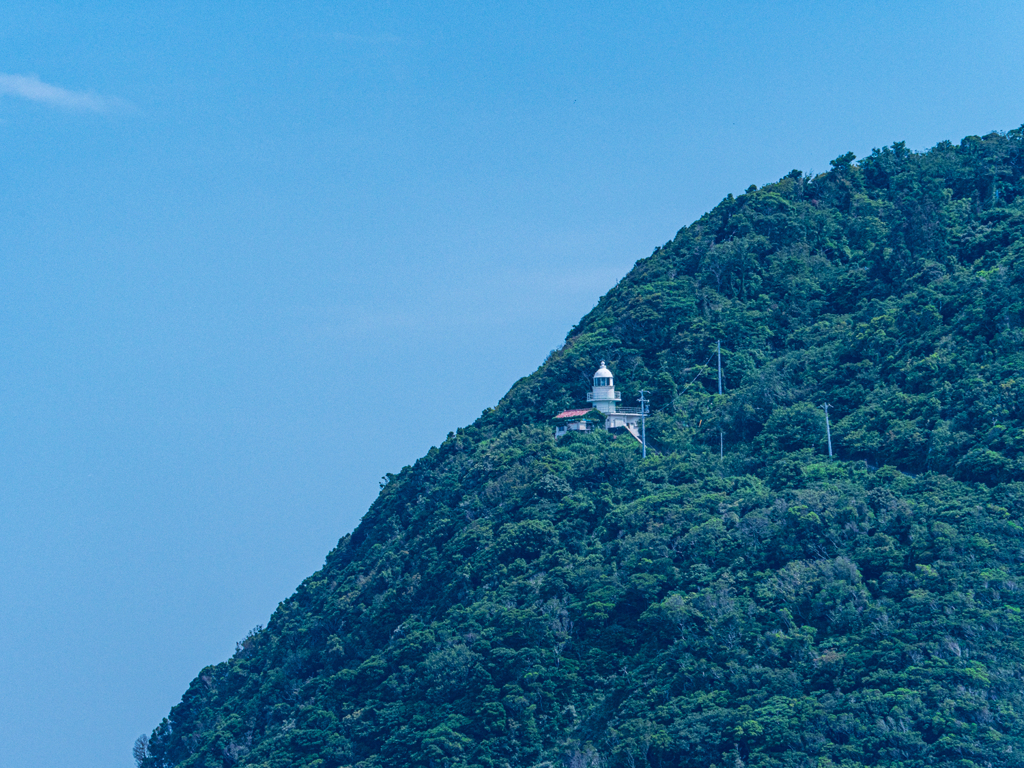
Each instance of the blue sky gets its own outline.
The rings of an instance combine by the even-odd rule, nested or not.
[[[914,149],[1024,124],[1024,8],[1012,2],[842,2],[409,4],[13,2],[0,7],[0,598],[0,766],[130,767],[133,739],[157,725],[203,666],[225,659],[250,628],[262,622],[366,511],[383,473],[397,471],[498,400],[517,378],[531,371],[629,267],[725,196],[799,170],[824,170],[836,156],[905,140]]]

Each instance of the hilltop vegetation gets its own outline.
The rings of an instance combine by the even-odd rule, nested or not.
[[[639,263],[576,327],[537,372],[519,381],[500,403],[386,482],[361,524],[229,660],[204,670],[137,755],[144,766],[692,766],[1007,766],[1024,764],[1024,628],[1022,582],[1024,484],[1024,132],[1018,129],[914,153],[899,143],[858,161],[846,154],[813,179],[799,172],[724,202]],[[580,402],[598,360],[607,359],[627,402],[643,388],[654,393],[648,434],[656,451],[644,462],[629,435],[574,433],[556,443],[547,420]],[[727,391],[717,396],[710,355],[721,338]],[[837,460],[827,461],[822,403],[830,403]]]

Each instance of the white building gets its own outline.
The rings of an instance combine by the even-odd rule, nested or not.
[[[556,438],[562,437],[569,431],[592,431],[593,427],[593,422],[585,418],[594,409],[575,409],[564,411],[555,416],[556,425],[555,432]]]
[[[621,394],[615,390],[613,375],[607,367],[605,361],[601,361],[600,368],[593,374],[593,388],[587,395],[587,401],[606,418],[604,424],[606,430],[624,426],[631,434],[640,439],[637,427],[641,418],[641,408],[625,407],[617,405],[621,400]],[[573,410],[560,413],[554,419],[563,420],[556,428],[556,437],[560,437],[572,429],[586,431],[590,426],[580,419],[588,410]]]

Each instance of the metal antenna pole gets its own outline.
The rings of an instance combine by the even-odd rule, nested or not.
[[[641,435],[643,451],[642,452],[642,457],[646,459],[646,443],[645,420],[647,412],[647,406],[648,402],[645,398],[646,390],[640,390],[641,430]]]
[[[717,351],[718,373],[718,394],[721,395],[722,393],[722,375],[721,352],[721,345],[720,340],[717,343]]]
[[[717,345],[718,380],[718,394],[722,396],[722,375],[721,352],[721,344],[719,339]],[[720,430],[720,460],[724,459],[724,435],[721,426],[721,417],[719,414]]]
[[[830,460],[833,456],[830,429],[828,410],[831,405],[826,402],[821,406],[825,413],[827,438],[828,444],[828,453]]]

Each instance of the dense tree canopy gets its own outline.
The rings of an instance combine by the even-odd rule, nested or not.
[[[1024,130],[911,152],[901,142],[860,160],[847,153],[815,178],[794,171],[778,182],[726,200],[641,262],[569,333],[565,343],[494,408],[388,480],[362,522],[230,660],[203,670],[170,715],[136,751],[142,766],[388,767],[393,766],[1001,766],[1024,764],[1024,268]],[[554,438],[550,417],[580,403],[598,360],[607,359],[627,402],[643,388],[654,394],[646,461],[630,435],[599,431]],[[718,396],[711,355],[720,338],[727,388]],[[828,401],[836,460],[826,458],[823,403]]]

